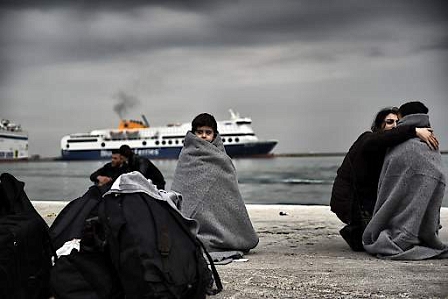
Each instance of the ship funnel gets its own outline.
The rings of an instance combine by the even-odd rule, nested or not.
[[[143,115],[141,115],[144,123],[148,128],[149,126],[149,122],[148,122],[146,117],[144,117],[146,116],[142,114]]]

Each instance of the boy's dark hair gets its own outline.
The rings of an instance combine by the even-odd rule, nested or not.
[[[400,106],[399,111],[400,115],[403,117],[407,115],[414,114],[427,114],[429,110],[424,104],[418,101],[410,101],[412,102],[408,102]]]
[[[198,115],[193,119],[192,124],[192,132],[194,133],[198,127],[207,126],[212,128],[214,132],[214,137],[218,133],[217,128],[217,123],[213,115],[207,113],[203,113]]]
[[[372,124],[371,128],[372,132],[377,132],[382,130],[383,128],[383,124],[386,116],[392,113],[393,114],[398,115],[398,111],[399,112],[397,107],[388,107],[379,111],[376,116]]]
[[[112,149],[111,153],[114,154],[120,154],[120,150],[118,149]]]
[[[127,158],[130,158],[133,154],[133,152],[131,148],[127,145],[122,145],[119,150],[119,153],[123,156]]]

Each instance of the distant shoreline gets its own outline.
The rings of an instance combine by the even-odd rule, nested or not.
[[[340,152],[334,152],[324,153],[315,152],[311,153],[284,153],[276,154],[274,153],[265,155],[253,156],[243,157],[243,159],[249,159],[253,158],[256,159],[271,158],[294,157],[324,157],[341,156],[345,156],[346,153]],[[38,155],[34,155],[27,159],[15,160],[2,161],[5,162],[37,162],[58,161],[62,161],[75,162],[79,160],[63,160],[62,157],[42,157]],[[153,160],[159,160],[159,159],[150,159]],[[240,157],[234,157],[237,158],[242,158]],[[161,160],[165,159],[160,159]]]
[[[312,152],[310,153],[289,153],[273,154],[273,157],[323,157],[340,156],[344,156],[347,154],[343,152],[328,152],[324,153],[320,152]]]
[[[302,153],[275,153],[263,156],[252,157],[254,158],[265,158],[298,157],[330,157],[345,156],[347,152],[306,152]],[[65,161],[60,157],[42,157],[38,155],[32,155],[29,159],[13,160],[15,162],[32,162],[37,161],[35,162],[56,161]],[[448,154],[448,150],[440,151],[442,155]],[[11,162],[11,160],[6,161],[1,159],[0,162]],[[251,156],[246,158],[252,158]]]
[[[276,157],[324,157],[341,156],[345,156],[347,152],[312,152],[310,153],[290,153],[274,154],[271,156]],[[442,155],[447,154],[448,154],[448,150],[443,150],[445,151],[440,151]]]

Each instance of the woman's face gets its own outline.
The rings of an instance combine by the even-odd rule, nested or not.
[[[194,132],[196,136],[207,141],[212,142],[214,138],[214,133],[213,128],[212,128],[208,126],[200,126],[202,127],[198,127],[195,132]]]
[[[390,113],[385,118],[383,122],[383,129],[384,131],[389,130],[395,128],[398,120],[398,116],[396,114]]]

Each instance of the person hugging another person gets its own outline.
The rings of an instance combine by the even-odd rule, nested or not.
[[[231,159],[227,154],[217,128],[217,123],[214,117],[207,113],[201,113],[193,119],[191,131],[187,132],[182,150],[177,164],[171,189],[182,194],[181,212],[187,217],[197,220],[200,226],[198,236],[216,261],[223,260],[234,256],[238,257],[257,246],[259,239],[253,227],[238,187],[236,171]]]
[[[350,148],[337,172],[332,191],[330,203],[331,209],[346,226],[340,230],[340,234],[354,251],[363,251],[362,234],[372,215],[377,198],[378,181],[387,149],[398,145],[412,138],[418,137],[429,150],[438,148],[438,141],[432,133],[431,129],[416,123],[408,123],[396,128],[398,117],[398,107],[387,107],[377,113],[371,127],[371,131],[367,131],[360,135]]]
[[[431,258],[448,258],[448,246],[439,239],[440,219],[440,211],[446,185],[446,179],[440,152],[431,149],[417,138],[412,138],[390,149],[386,155],[379,179],[377,200],[372,218],[365,230],[362,237],[364,247],[367,252],[381,258],[405,260],[419,260]],[[406,126],[430,127],[428,109],[423,103],[414,101],[403,104],[399,109],[400,120],[397,125],[397,129]]]

